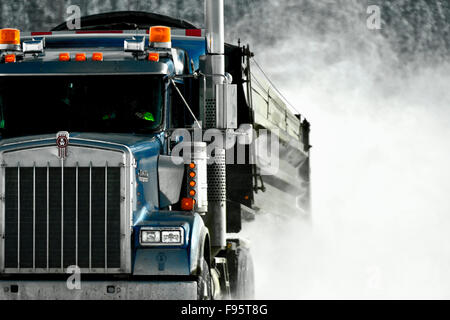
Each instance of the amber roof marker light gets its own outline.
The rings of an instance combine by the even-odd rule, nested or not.
[[[75,57],[75,61],[82,62],[86,61],[87,60],[86,55],[85,53],[77,53]]]
[[[103,53],[99,52],[94,52],[92,56],[92,60],[95,61],[102,61],[104,60],[103,55]]]
[[[14,54],[9,54],[5,56],[5,63],[15,63],[16,61],[16,55]]]
[[[171,30],[169,27],[163,26],[155,26],[150,28],[149,35],[149,39],[150,45],[151,47],[160,48],[170,48],[172,47],[171,38]]]
[[[16,29],[7,28],[3,29],[0,29],[0,50],[12,50],[19,51],[20,49],[20,30]]]
[[[70,59],[70,54],[68,53],[60,53],[59,57],[59,61],[70,61],[71,57]]]
[[[150,52],[148,56],[148,60],[151,61],[155,62],[159,62],[160,57],[159,53]]]

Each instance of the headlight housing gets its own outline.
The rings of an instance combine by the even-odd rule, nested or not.
[[[180,246],[184,245],[184,229],[181,227],[177,227],[173,228],[169,227],[146,227],[141,229],[140,234],[140,244],[144,246]]]

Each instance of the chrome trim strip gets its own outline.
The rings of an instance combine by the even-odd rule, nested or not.
[[[20,269],[20,228],[20,218],[21,220],[20,213],[20,162],[18,162],[18,213],[18,230],[17,235],[18,233],[18,237],[17,260],[17,267],[19,271]]]
[[[93,269],[92,268],[92,162],[90,163],[89,172],[89,220],[89,270]]]
[[[78,183],[79,175],[79,166],[78,161],[76,165],[75,182],[76,186],[75,187],[75,233],[75,265],[79,266],[78,265],[78,190],[79,186],[78,188],[79,181]]]
[[[0,77],[28,77],[39,76],[39,77],[43,76],[47,77],[48,76],[86,76],[86,73],[74,73],[68,72],[66,73],[17,73],[3,74],[5,73],[0,74]],[[165,72],[150,72],[142,71],[138,73],[139,72],[124,72],[117,71],[113,72],[93,73],[89,73],[90,76],[109,75],[113,76],[114,75],[122,75],[126,76],[130,75],[166,75],[169,73]]]
[[[29,268],[21,268],[20,271],[21,274],[27,273],[32,274],[61,274],[61,268],[48,268],[50,269],[42,268],[35,268],[37,269]],[[105,269],[103,268],[91,268],[93,269],[85,268],[80,268],[80,269],[82,273],[101,274],[105,274]],[[10,274],[14,274],[18,273],[18,269],[16,268],[5,268],[3,273]],[[109,273],[117,273],[115,274],[123,273],[123,270],[120,268],[110,268],[106,271]],[[67,270],[65,267],[64,272]]]
[[[46,229],[47,235],[46,242],[47,248],[46,252],[47,254],[47,258],[46,262],[47,270],[49,270],[49,211],[50,207],[49,202],[49,181],[50,173],[49,175],[50,168],[50,164],[48,161],[47,166],[47,194],[46,192],[47,200],[47,220]]]
[[[108,161],[106,161],[105,170],[105,227],[105,236],[104,234],[105,242],[105,253],[104,257],[105,261],[105,269],[106,271],[108,267],[107,258],[108,260],[107,249],[108,249],[107,242],[107,235],[108,227],[107,229],[108,217],[108,208],[107,204],[108,196],[107,198],[108,192]]]
[[[6,208],[5,204],[6,200],[5,185],[5,176],[6,172],[5,168],[6,166],[3,161],[3,159],[1,159],[2,164],[1,165],[1,174],[0,188],[1,186],[0,194],[2,198],[0,209],[0,272],[3,272],[5,267],[5,232],[6,228],[5,226],[6,220],[5,216]]]
[[[64,162],[65,161],[61,160],[61,258],[60,256],[61,262],[61,269],[64,270],[64,264],[63,260],[64,256],[63,249],[64,251]]]
[[[37,268],[36,267],[35,261],[36,259],[36,228],[35,224],[36,216],[36,167],[34,163],[33,168],[33,269]]]

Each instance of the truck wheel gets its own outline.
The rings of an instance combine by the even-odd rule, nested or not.
[[[198,278],[197,285],[198,288],[197,293],[197,299],[200,300],[211,300],[212,298],[212,286],[210,270],[208,265],[204,258],[203,260],[202,258],[202,270]]]

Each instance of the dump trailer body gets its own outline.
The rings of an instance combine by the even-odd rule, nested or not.
[[[238,125],[251,124],[255,130],[256,138],[261,134],[268,133],[268,139],[256,139],[255,143],[247,149],[248,155],[246,159],[246,164],[237,164],[237,157],[234,164],[227,167],[227,184],[229,215],[228,229],[232,232],[238,232],[241,228],[240,224],[243,218],[253,219],[256,212],[262,212],[286,217],[301,216],[308,220],[310,213],[310,174],[309,161],[310,151],[309,136],[310,126],[308,121],[302,115],[296,114],[262,71],[258,69],[252,59],[254,54],[246,47],[235,46],[228,44],[226,48],[226,71],[232,75],[234,83],[238,84]],[[271,149],[274,145],[278,145],[278,153],[271,155]]]

